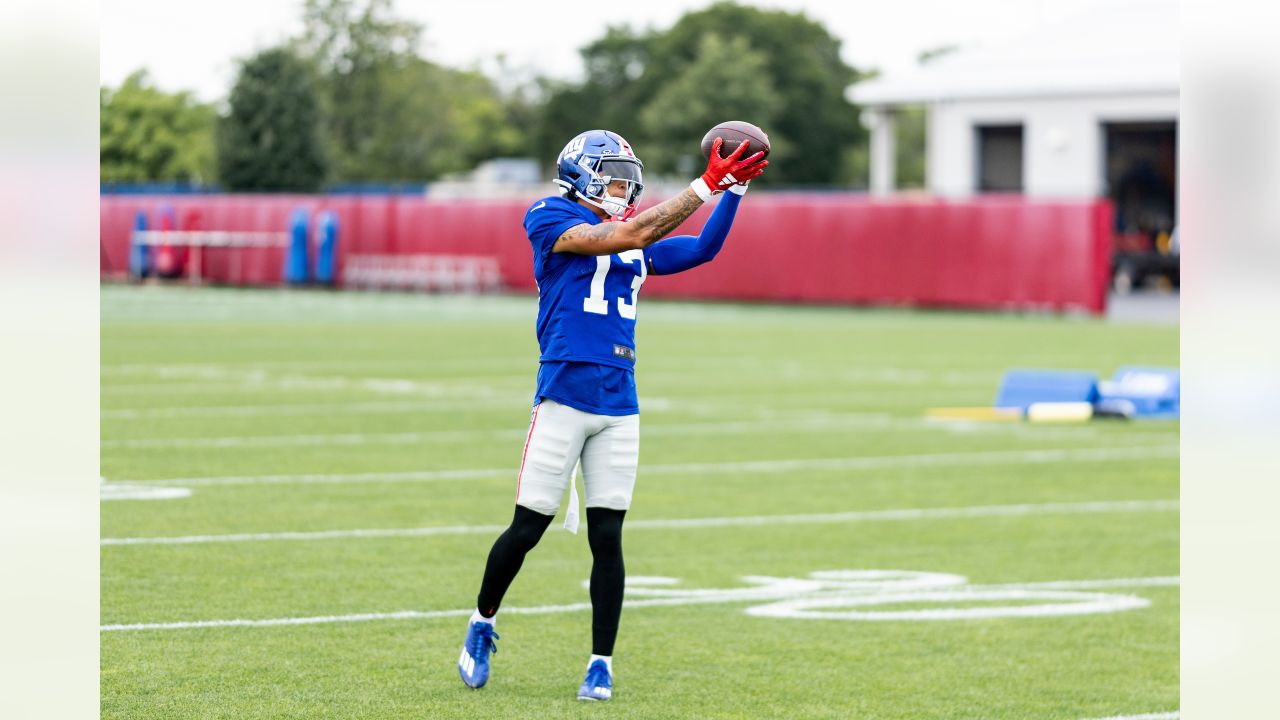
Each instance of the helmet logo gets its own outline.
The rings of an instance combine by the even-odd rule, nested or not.
[[[577,136],[567,144],[561,153],[561,159],[568,160],[572,160],[580,154],[585,146],[586,138],[585,134]]]

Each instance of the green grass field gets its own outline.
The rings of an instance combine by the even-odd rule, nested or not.
[[[114,499],[102,502],[101,703],[103,718],[1029,718],[1176,717],[1178,701],[1178,424],[1169,422],[1044,425],[938,422],[923,418],[926,406],[989,405],[1005,368],[1021,366],[1086,369],[1108,377],[1119,364],[1178,364],[1177,327],[1113,325],[1090,319],[852,309],[645,302],[640,310],[638,382],[643,410],[640,475],[624,538],[630,588],[615,656],[616,693],[610,704],[574,700],[590,648],[587,538],[554,527],[526,562],[499,615],[500,642],[489,687],[469,691],[458,679],[455,663],[490,544],[510,515],[537,360],[533,297],[482,298],[105,286],[102,291],[102,467],[105,499],[145,491],[191,491],[175,499]]]

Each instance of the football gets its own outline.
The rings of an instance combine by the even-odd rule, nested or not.
[[[710,158],[712,146],[716,137],[721,137],[724,141],[720,150],[721,157],[726,157],[734,152],[743,140],[749,141],[749,146],[744,155],[748,156],[758,151],[763,150],[767,156],[770,150],[770,144],[768,136],[762,129],[748,122],[735,120],[720,123],[707,132],[701,143],[701,149],[704,156]]]

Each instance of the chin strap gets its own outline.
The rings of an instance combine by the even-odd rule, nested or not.
[[[633,206],[628,206],[621,215],[615,215],[611,214],[604,204],[592,198],[586,196],[578,192],[576,196],[591,205],[606,212],[611,220],[626,220],[632,217],[636,213],[637,208]]]

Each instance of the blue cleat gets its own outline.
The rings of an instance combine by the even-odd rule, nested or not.
[[[484,686],[487,681],[490,670],[490,653],[497,653],[496,641],[499,637],[491,623],[476,621],[469,624],[468,633],[457,665],[462,681],[469,687],[478,689]]]
[[[612,685],[611,674],[604,660],[595,660],[589,667],[585,678],[577,694],[578,700],[605,701],[611,699]]]

